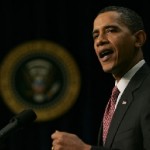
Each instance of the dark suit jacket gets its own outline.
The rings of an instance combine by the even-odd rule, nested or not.
[[[147,64],[144,64],[144,65],[132,78],[122,95],[119,102],[115,112],[111,123],[106,141],[105,146],[101,146],[102,136],[101,137],[102,132],[102,128],[100,128],[99,136],[98,141],[98,147],[92,146],[92,150],[111,150],[109,149],[116,150],[150,150],[150,69]]]

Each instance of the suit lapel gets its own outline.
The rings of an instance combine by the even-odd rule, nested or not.
[[[122,97],[119,102],[113,117],[112,120],[109,130],[107,137],[107,139],[105,145],[110,146],[113,141],[114,138],[120,124],[126,112],[132,101],[132,96],[131,92],[129,95],[129,90],[128,92],[129,88],[122,96]]]
[[[130,106],[131,102],[132,104],[133,97],[133,93],[135,90],[135,89],[139,88],[139,87],[143,81],[145,77],[146,75],[147,77],[147,68],[146,70],[147,66],[148,65],[144,65],[136,74],[131,80],[127,87],[123,93],[121,97],[115,112],[113,117],[112,120],[107,137],[107,139],[105,145],[107,147],[111,147],[113,141],[118,129],[120,124],[123,119],[126,112]]]

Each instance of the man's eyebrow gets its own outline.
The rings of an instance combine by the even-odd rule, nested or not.
[[[98,29],[96,29],[92,31],[92,35],[99,32]]]
[[[119,28],[115,25],[107,25],[103,28],[105,29],[112,28],[116,29]],[[92,35],[99,32],[98,29],[96,29],[92,31]]]
[[[115,25],[109,25],[105,26],[105,29],[110,28],[119,28]]]

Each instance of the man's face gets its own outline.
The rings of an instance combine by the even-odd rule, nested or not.
[[[120,19],[120,15],[116,12],[112,11],[109,12],[106,12],[99,15],[98,15],[94,21],[93,28],[93,29],[94,49],[104,71],[104,72],[108,72],[113,74],[116,75],[121,75],[123,74],[130,69],[131,66],[133,66],[134,61],[137,50],[135,46],[136,39],[134,34],[130,31],[126,25],[122,23]]]

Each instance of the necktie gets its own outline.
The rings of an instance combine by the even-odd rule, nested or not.
[[[103,142],[104,144],[107,136],[107,135],[110,124],[111,121],[115,110],[115,106],[117,98],[120,92],[119,91],[117,87],[115,86],[112,91],[112,93],[107,105],[105,109],[105,111],[103,119]]]

